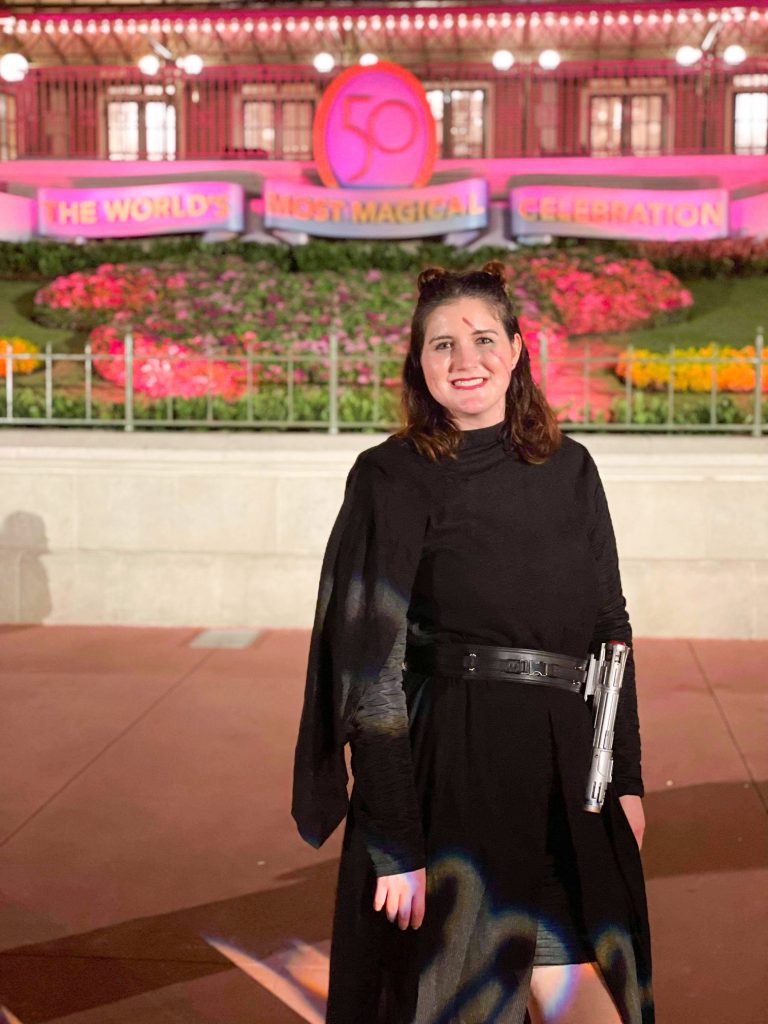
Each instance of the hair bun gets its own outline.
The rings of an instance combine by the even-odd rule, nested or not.
[[[446,276],[448,271],[441,267],[435,266],[431,266],[421,271],[417,280],[417,286],[420,293],[430,284]]]
[[[490,275],[498,279],[503,286],[506,287],[507,279],[507,267],[501,260],[492,260],[485,263],[482,268],[482,272]]]

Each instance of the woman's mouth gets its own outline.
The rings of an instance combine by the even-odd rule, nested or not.
[[[462,390],[472,390],[483,386],[486,381],[486,378],[475,378],[459,379],[451,382],[453,387]]]

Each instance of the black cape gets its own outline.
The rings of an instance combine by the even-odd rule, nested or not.
[[[302,837],[315,848],[321,846],[343,819],[348,809],[347,773],[343,747],[350,737],[350,724],[361,695],[377,681],[407,613],[413,581],[428,520],[429,496],[427,480],[435,469],[417,455],[406,441],[389,438],[385,443],[360,454],[348,474],[343,503],[333,527],[323,559],[307,671],[304,703],[295,755],[292,813]]]

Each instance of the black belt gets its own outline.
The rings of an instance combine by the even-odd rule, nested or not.
[[[406,646],[404,667],[408,670],[427,675],[440,674],[459,675],[464,679],[470,680],[478,677],[509,680],[553,686],[581,694],[587,677],[588,657],[582,658],[540,650],[456,643],[452,644]]]

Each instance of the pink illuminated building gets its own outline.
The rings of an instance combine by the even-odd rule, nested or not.
[[[768,5],[719,3],[552,2],[536,3],[285,4],[92,4],[76,0],[65,5],[44,2],[14,3],[0,11],[0,161],[33,158],[134,160],[261,159],[304,162],[312,159],[312,122],[318,98],[340,70],[360,61],[390,60],[412,71],[424,85],[436,121],[439,160],[723,154],[765,155],[768,147]]]

